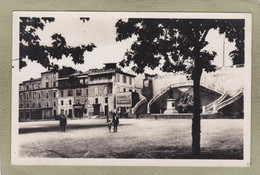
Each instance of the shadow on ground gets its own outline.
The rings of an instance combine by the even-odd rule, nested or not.
[[[89,150],[87,155],[83,154],[87,151],[85,150],[81,152],[79,150],[78,152],[72,151],[73,152],[58,150],[60,151],[47,150],[49,153],[49,157],[56,158],[113,158],[118,159],[116,158],[125,159],[211,159],[234,160],[243,160],[243,149],[224,150],[211,148],[211,149],[202,148],[200,156],[196,157],[192,157],[191,147],[187,146],[183,147],[171,146],[158,146],[156,147],[140,147],[132,149],[126,151],[112,150],[111,149],[107,152],[105,154],[100,152],[96,154]]]
[[[48,126],[37,128],[20,128],[19,130],[19,134],[33,133],[44,132],[51,132],[55,131],[60,132],[61,130],[59,125],[55,125],[57,126]],[[73,130],[88,129],[99,128],[103,127],[107,127],[107,124],[100,124],[84,125],[79,125],[81,124],[75,125],[75,124],[73,125],[68,125],[66,129],[67,130]],[[119,126],[130,125],[128,124],[122,124]]]
[[[214,149],[208,150],[210,149],[201,148],[201,152],[200,156],[196,157],[192,157],[191,147],[187,147],[165,146],[160,146],[158,147],[152,147],[144,149],[141,148],[137,149],[130,150],[122,152],[111,151],[109,154],[109,158],[114,158],[135,159],[186,159],[223,159],[230,160],[228,159],[242,160],[243,158],[243,149],[228,150]],[[98,158],[107,157],[103,155],[99,155]]]

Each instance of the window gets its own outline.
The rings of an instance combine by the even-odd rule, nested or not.
[[[26,85],[26,89],[29,90],[29,85]]]
[[[126,83],[126,76],[123,76],[123,83]]]
[[[105,101],[105,103],[108,103],[108,98],[106,96]]]
[[[27,102],[26,107],[29,108],[29,103],[28,104]]]
[[[98,95],[103,95],[104,94],[104,90],[106,89],[102,88],[99,88],[98,91]]]
[[[132,85],[132,79],[133,78],[129,77],[129,84]]]
[[[48,102],[47,101],[45,106],[46,106],[47,109],[49,106]]]
[[[84,79],[80,79],[80,84],[84,84]]]
[[[29,99],[29,96],[30,95],[26,94],[26,99]]]
[[[20,108],[23,108],[23,104],[20,104]]]
[[[107,94],[111,94],[112,92],[112,84],[108,84],[107,89]]]
[[[20,95],[20,99],[23,100],[23,95]]]
[[[120,76],[121,75],[117,74],[117,81],[120,82]]]
[[[60,91],[60,96],[63,97],[64,95],[64,91]]]
[[[76,89],[76,94],[77,96],[81,96],[81,89],[77,90]]]
[[[48,75],[46,75],[46,79],[48,79]]]
[[[69,105],[73,104],[72,103],[71,99],[70,101],[69,99]]]
[[[56,107],[56,102],[53,102],[53,106]]]
[[[53,87],[56,87],[56,82],[53,82]]]
[[[73,90],[69,89],[71,90],[68,90],[68,96],[73,96]]]
[[[39,83],[38,86],[38,88],[41,88],[41,83]]]
[[[35,103],[33,103],[32,106],[32,108],[35,108]]]
[[[32,87],[33,90],[35,85],[35,84],[33,82]]]
[[[56,98],[56,92],[53,92],[53,97]]]
[[[49,96],[49,93],[47,91],[46,93],[46,98],[50,97]]]
[[[95,98],[95,103],[98,104],[98,98]]]
[[[126,92],[126,88],[125,89],[124,87],[123,92]]]
[[[39,103],[39,108],[41,108],[41,103]]]
[[[88,96],[88,88],[86,88],[86,96]]]
[[[47,81],[46,83],[46,88],[50,87],[49,86],[49,83]]]
[[[63,100],[61,100],[61,105],[63,105]]]

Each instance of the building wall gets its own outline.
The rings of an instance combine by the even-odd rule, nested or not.
[[[100,104],[100,115],[105,114],[105,106],[108,106],[108,111],[110,111],[114,109],[115,108],[114,101],[114,96],[112,92],[113,86],[113,84],[111,83],[105,83],[107,84],[100,83],[102,84],[97,84],[89,85],[88,88],[88,94],[87,98],[88,100],[87,104],[88,112],[89,115],[93,115],[94,109],[93,104]]]
[[[129,92],[130,90],[133,91],[135,90],[135,78],[130,76],[118,73],[115,74],[115,79],[114,83],[115,82],[113,91],[114,93],[125,92]]]
[[[210,85],[214,86],[223,91],[225,91],[231,96],[235,95],[237,93],[241,90],[244,89],[244,78],[245,74],[244,71],[244,67],[238,67],[234,66],[232,67],[225,67],[216,71],[217,72],[207,73],[203,73],[202,80],[202,81],[206,82]]]
[[[86,73],[82,74],[77,72],[66,77],[59,78],[58,73],[48,72],[43,72],[40,77],[42,78],[26,81],[21,84],[19,93],[20,97],[20,113],[24,116],[29,114],[29,118],[36,116],[35,118],[54,118],[62,114],[72,117],[79,116],[79,110],[82,117],[93,115],[94,110],[99,106],[99,116],[110,112],[116,109],[116,99],[115,93],[120,92],[124,92],[135,91],[135,84],[134,77],[120,73],[117,73],[110,70],[106,72],[106,70],[102,70],[102,73],[93,74],[92,78]]]
[[[68,96],[64,97],[59,97],[58,100],[57,114],[60,115],[64,114],[65,116],[69,115],[69,110],[72,110],[73,112],[73,108],[74,100],[73,96],[68,97]]]
[[[42,88],[47,88],[57,87],[58,86],[57,81],[58,77],[58,73],[50,72],[44,72],[46,73],[42,73],[41,76],[41,80]],[[48,87],[47,87],[47,83],[48,83]]]
[[[244,88],[244,67],[238,67],[235,66],[231,67],[225,67],[210,73],[203,72],[201,79],[201,80],[209,85],[213,86],[222,91],[225,91],[231,96],[235,95],[238,91]],[[155,95],[171,84],[176,83],[188,81],[185,74],[180,74],[166,73],[164,74],[153,78],[153,84],[152,82],[153,90],[153,95]]]
[[[43,73],[41,79],[32,79],[28,81],[23,82],[20,86],[19,97],[19,108],[20,112],[19,113],[22,118],[32,119],[47,118],[53,118],[54,116],[54,110],[58,111],[57,110],[57,97],[53,95],[54,91],[58,95],[58,89],[53,87],[53,85],[57,86],[57,83],[53,84],[56,80],[58,76],[57,73],[53,77],[53,73],[49,72],[47,73]],[[49,84],[48,89],[46,86],[47,78],[50,78],[50,82],[51,84]],[[47,77],[44,75],[48,75]]]

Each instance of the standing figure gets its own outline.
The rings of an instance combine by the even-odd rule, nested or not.
[[[111,131],[112,121],[110,120],[109,119],[107,123],[109,131],[110,133]]]
[[[60,125],[62,132],[65,132],[67,123],[67,120],[65,116],[63,114],[60,119]]]
[[[136,116],[136,120],[139,119],[140,115],[137,111]]]
[[[119,123],[119,114],[117,113],[114,117],[113,115],[113,120],[112,121],[114,128],[114,132],[117,132],[117,128]]]

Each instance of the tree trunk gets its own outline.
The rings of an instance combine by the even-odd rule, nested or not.
[[[198,158],[200,154],[200,128],[201,130],[200,121],[200,116],[201,108],[200,110],[201,105],[200,96],[200,80],[202,72],[202,69],[198,68],[200,66],[196,66],[193,72],[193,81],[194,85],[193,85],[194,103],[193,111],[192,128],[192,154],[193,158]]]

